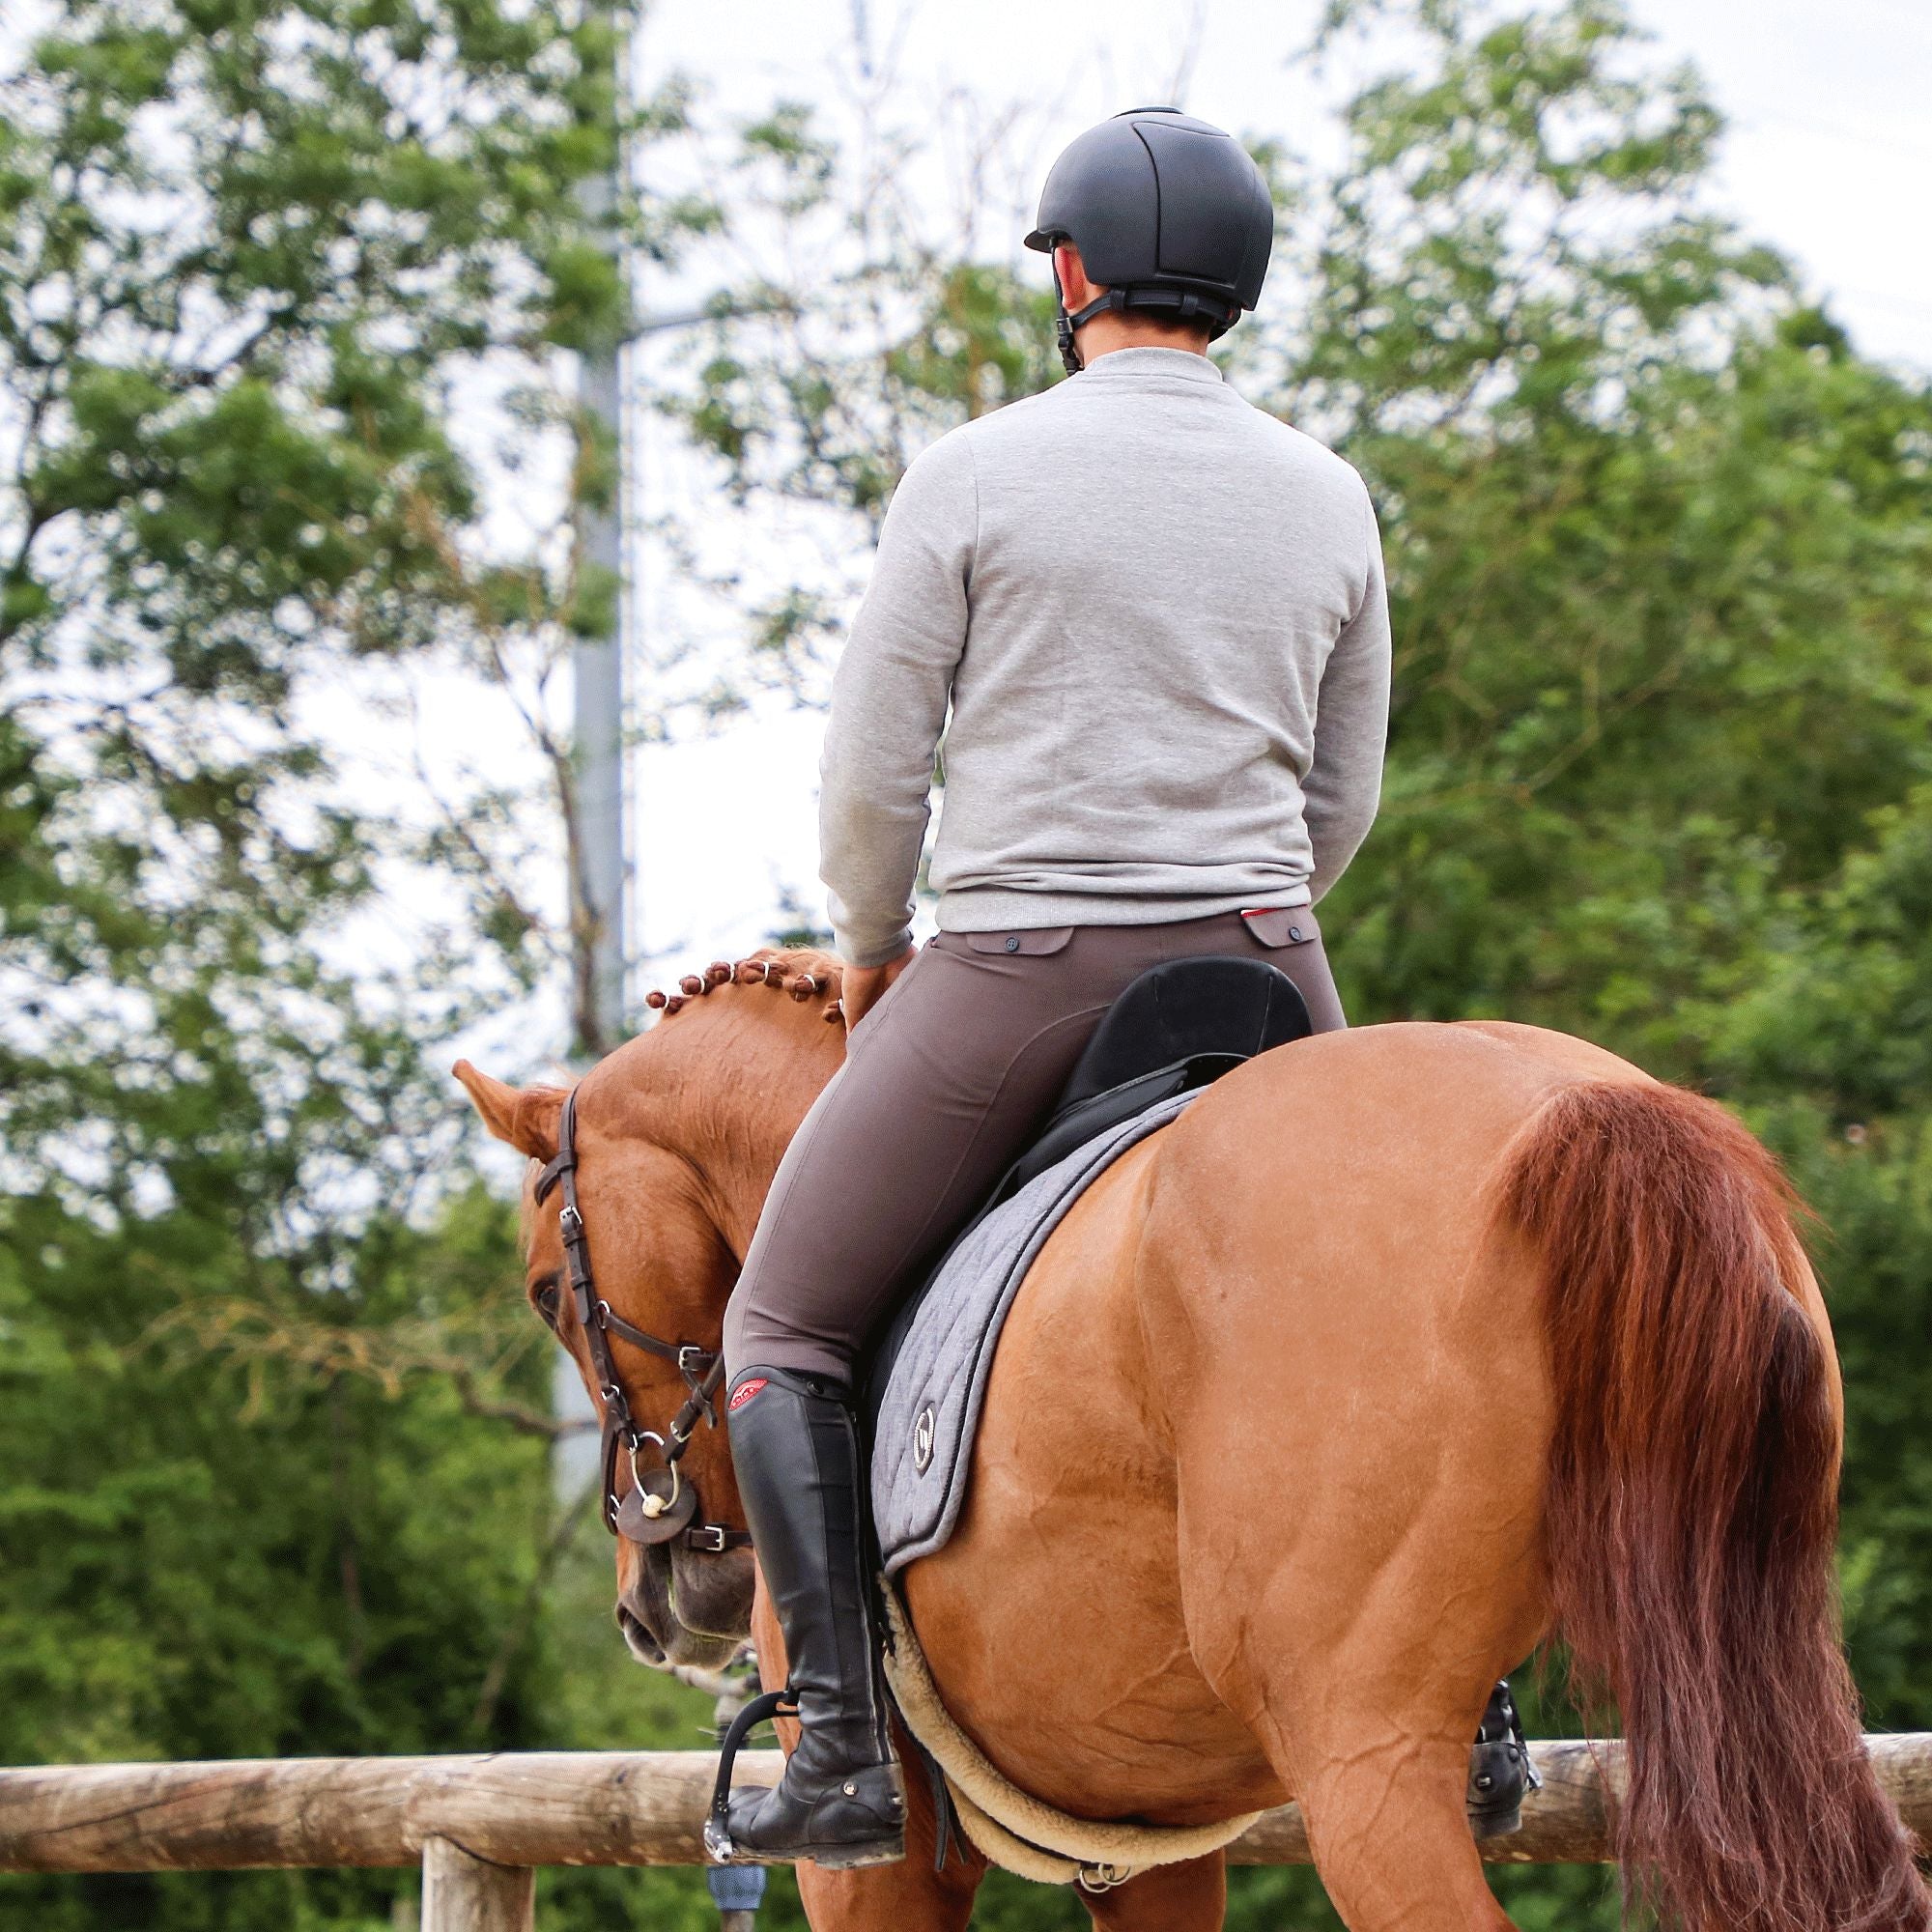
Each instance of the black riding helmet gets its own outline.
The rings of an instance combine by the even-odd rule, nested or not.
[[[1049,253],[1064,239],[1078,247],[1089,276],[1109,291],[1070,317],[1062,303],[1057,331],[1067,373],[1080,372],[1072,332],[1106,309],[1161,311],[1177,321],[1205,320],[1214,340],[1258,301],[1273,240],[1273,211],[1266,184],[1247,152],[1224,130],[1168,106],[1127,110],[1085,132],[1061,155],[1049,174],[1027,247]]]

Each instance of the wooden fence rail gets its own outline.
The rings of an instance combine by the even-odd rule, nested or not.
[[[649,1751],[345,1759],[282,1759],[0,1769],[0,1873],[72,1873],[421,1864],[425,1876],[423,1932],[529,1932],[535,1866],[702,1864],[701,1826],[716,1763],[705,1751]],[[1496,1862],[1594,1862],[1607,1858],[1605,1783],[1618,1776],[1620,1747],[1542,1741],[1531,1747],[1546,1785],[1525,1804],[1522,1831],[1482,1848]],[[1932,1841],[1932,1733],[1869,1738],[1875,1768],[1911,1830]],[[1268,1812],[1229,1850],[1236,1864],[1307,1863],[1307,1839],[1294,1805]],[[745,1752],[739,1757],[740,1782],[772,1783],[782,1765],[778,1752]]]

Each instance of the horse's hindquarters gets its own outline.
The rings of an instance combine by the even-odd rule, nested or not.
[[[1163,1364],[1179,1482],[1179,1548],[1187,1631],[1209,1677],[1292,1779],[1308,1758],[1300,1734],[1351,1729],[1357,1736],[1441,1737],[1465,1750],[1492,1682],[1530,1650],[1548,1620],[1541,1565],[1541,1502],[1550,1413],[1533,1255],[1492,1231],[1491,1175],[1514,1134],[1563,1076],[1542,1056],[1457,1027],[1374,1028],[1310,1041],[1233,1075],[1173,1135],[1152,1191],[1142,1262],[1142,1317],[1152,1359]],[[1591,1053],[1630,1080],[1635,1070]]]
[[[1410,1725],[1424,1685],[1430,1724],[1470,1737],[1490,1685],[1538,1635],[1537,1504],[1548,1413],[1526,1257],[1483,1254],[1483,1176],[1553,1076],[1549,1068],[1461,1028],[1369,1029],[1296,1044],[1232,1075],[1168,1132],[1105,1176],[1048,1245],[1009,1316],[986,1402],[967,1511],[950,1548],[908,1572],[908,1600],[947,1702],[1009,1776],[1066,1809],[1185,1823],[1280,1802],[1295,1778],[1294,1713],[1334,1709],[1345,1670],[1364,1722]]]

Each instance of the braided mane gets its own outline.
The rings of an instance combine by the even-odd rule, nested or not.
[[[843,1020],[839,1004],[840,961],[817,949],[764,948],[735,962],[714,961],[701,973],[683,976],[672,992],[653,988],[645,997],[645,1006],[672,1016],[693,999],[702,998],[726,985],[748,986],[762,985],[771,990],[784,992],[800,1004],[830,994],[823,1017],[830,1024]]]

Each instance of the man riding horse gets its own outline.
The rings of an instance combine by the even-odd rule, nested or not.
[[[848,1056],[786,1151],[730,1303],[725,1331],[732,1460],[763,1576],[782,1625],[803,1734],[780,1787],[733,1799],[728,1831],[740,1855],[854,1866],[902,1856],[903,1795],[877,1672],[852,1389],[858,1358],[918,1266],[954,1231],[1043,1119],[1108,1005],[1139,973],[1167,959],[1260,951],[1293,979],[1318,1032],[1346,1025],[1312,908],[1350,865],[1377,811],[1388,703],[1390,637],[1377,520],[1361,477],[1315,440],[1240,399],[1206,352],[1259,298],[1274,235],[1270,193],[1251,157],[1224,131],[1169,108],[1123,113],[1082,135],[1052,168],[1027,245],[1051,255],[1067,383],[952,430],[914,460],[891,502],[867,593],[837,673],[821,771],[821,851],[842,977]],[[947,792],[932,871],[941,932],[916,954],[908,929],[942,733]]]

